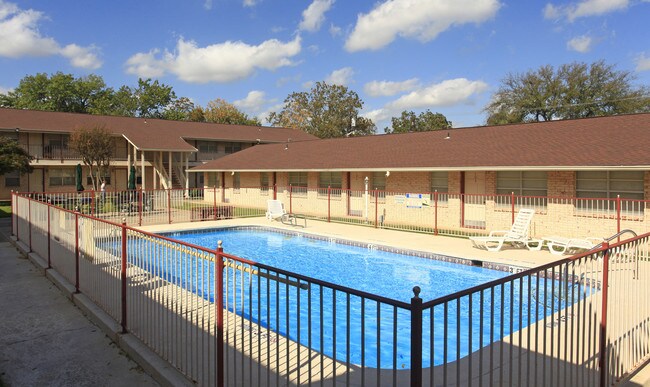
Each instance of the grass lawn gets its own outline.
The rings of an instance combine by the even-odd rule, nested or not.
[[[12,216],[11,215],[11,203],[9,202],[0,202],[0,218],[4,218]]]

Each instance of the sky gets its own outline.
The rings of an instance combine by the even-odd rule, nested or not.
[[[555,0],[547,1],[517,0],[131,0],[91,1],[69,0],[0,1],[0,93],[11,91],[26,75],[61,72],[79,77],[94,74],[102,76],[108,87],[137,86],[137,78],[152,78],[171,86],[178,97],[187,97],[202,107],[217,97],[228,101],[251,116],[259,117],[264,125],[269,112],[281,110],[285,98],[292,92],[308,91],[317,80],[342,85],[357,93],[365,104],[360,115],[373,119],[380,134],[403,110],[440,112],[457,127],[484,125],[487,116],[483,110],[505,76],[535,70],[544,65],[558,66],[573,62],[591,63],[602,60],[636,76],[635,85],[650,85],[650,0]]]

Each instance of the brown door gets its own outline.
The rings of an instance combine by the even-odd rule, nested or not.
[[[485,171],[469,171],[464,173],[464,179],[463,183],[464,188],[463,197],[463,206],[461,223],[463,227],[484,229],[486,216],[485,213],[485,195],[486,191],[485,178]]]

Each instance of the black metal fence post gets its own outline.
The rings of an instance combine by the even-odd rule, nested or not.
[[[411,298],[411,387],[422,387],[422,299],[418,297],[421,291],[420,287],[416,286],[413,289],[414,297]]]

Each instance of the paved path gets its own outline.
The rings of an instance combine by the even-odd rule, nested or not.
[[[10,232],[10,219],[0,219],[0,380],[9,386],[157,386],[158,384],[133,361],[128,358],[97,326],[90,322],[74,304],[28,260],[17,251],[7,239]]]

